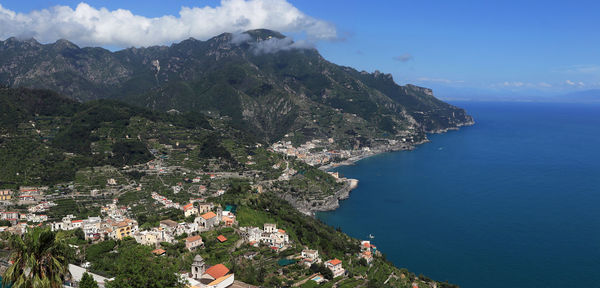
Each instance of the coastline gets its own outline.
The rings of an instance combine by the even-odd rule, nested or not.
[[[319,206],[314,206],[314,202],[309,202],[304,205],[302,205],[293,199],[286,199],[301,212],[307,215],[314,217],[316,212],[333,211],[340,207],[340,200],[349,199],[351,191],[358,187],[359,180],[350,178],[339,178],[346,183],[344,187],[322,200],[326,203],[319,203]],[[317,168],[323,171],[328,172],[337,167],[355,165],[360,161],[384,153],[404,151],[410,151],[415,149],[419,145],[430,142],[429,138],[425,137],[422,141],[411,143],[403,143],[394,145],[390,145],[371,148],[367,151],[365,151],[359,155],[350,158],[340,162],[335,162],[324,165]],[[475,120],[456,124],[456,126],[427,132],[427,134],[441,134],[450,131],[458,130],[462,127],[471,126],[475,125]]]

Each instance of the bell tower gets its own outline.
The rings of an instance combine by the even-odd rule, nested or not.
[[[192,266],[192,278],[195,279],[200,279],[206,270],[206,265],[203,259],[200,255],[196,255],[194,258]]]

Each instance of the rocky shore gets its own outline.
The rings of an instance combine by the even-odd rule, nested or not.
[[[350,192],[358,186],[359,180],[353,179],[343,178],[344,186],[333,194],[323,199],[315,200],[305,200],[296,198],[291,195],[287,194],[282,197],[297,209],[304,214],[309,215],[313,217],[315,212],[324,211],[329,211],[337,209],[340,206],[339,201],[349,198]]]

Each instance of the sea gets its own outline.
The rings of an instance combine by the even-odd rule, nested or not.
[[[319,219],[357,238],[367,240],[372,235],[372,241],[395,265],[440,281],[447,281],[465,288],[496,287],[600,287],[600,104],[455,102],[454,105],[464,108],[474,117],[476,125],[429,136],[430,141],[413,150],[381,154],[359,161],[355,165],[336,168],[344,177],[359,179],[359,185],[336,211],[317,213]]]

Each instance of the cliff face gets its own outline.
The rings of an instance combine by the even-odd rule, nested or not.
[[[389,74],[360,72],[348,67],[339,66],[327,61],[314,49],[293,42],[277,32],[266,30],[253,30],[240,35],[222,34],[206,41],[190,39],[165,47],[132,48],[114,52],[99,48],[80,48],[64,39],[52,44],[43,45],[32,39],[23,41],[12,38],[0,42],[0,84],[52,89],[74,99],[84,101],[101,98],[113,98],[136,105],[163,111],[174,109],[181,111],[198,111],[214,116],[226,116],[237,127],[252,131],[266,141],[273,141],[292,131],[299,131],[308,138],[339,136],[391,137],[408,133],[434,132],[458,127],[472,122],[472,118],[463,110],[438,100],[429,89],[410,85],[398,86]]]

